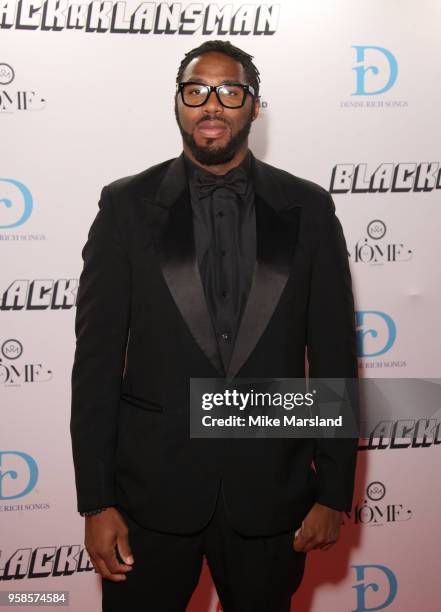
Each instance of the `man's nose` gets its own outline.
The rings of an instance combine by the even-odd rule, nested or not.
[[[205,112],[209,114],[212,113],[216,113],[223,112],[223,107],[219,101],[218,99],[215,91],[211,91],[208,99],[204,105],[203,107],[204,111]]]

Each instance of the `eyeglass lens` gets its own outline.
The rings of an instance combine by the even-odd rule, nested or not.
[[[208,98],[210,92],[209,87],[201,84],[196,84],[191,83],[183,85],[182,92],[184,103],[193,106],[203,105]],[[223,85],[218,88],[218,94],[222,104],[227,107],[232,108],[239,107],[242,105],[244,97],[246,93],[242,87],[234,85]]]

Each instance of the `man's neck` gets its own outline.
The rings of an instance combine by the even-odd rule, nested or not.
[[[234,168],[238,166],[243,161],[246,156],[248,152],[248,143],[245,143],[243,147],[239,150],[229,162],[223,164],[213,165],[205,165],[198,162],[187,145],[184,142],[183,147],[185,155],[195,164],[205,170],[214,174],[219,175],[224,175]]]

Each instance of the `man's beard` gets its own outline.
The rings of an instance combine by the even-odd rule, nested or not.
[[[253,113],[252,108],[246,123],[230,140],[224,147],[212,148],[208,146],[201,146],[197,144],[192,134],[185,131],[182,126],[179,118],[176,103],[175,105],[175,116],[184,142],[189,148],[195,159],[201,164],[207,166],[220,165],[225,164],[232,160],[237,152],[246,140],[249,134],[251,128]],[[217,117],[207,116],[205,120],[222,120]],[[213,139],[207,139],[210,144]]]

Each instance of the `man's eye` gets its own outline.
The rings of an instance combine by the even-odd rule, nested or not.
[[[238,95],[238,91],[236,88],[224,87],[220,90],[220,94],[225,95],[230,97],[234,97]]]
[[[189,89],[189,93],[192,94],[199,95],[201,93],[201,89],[199,88],[194,87]]]

